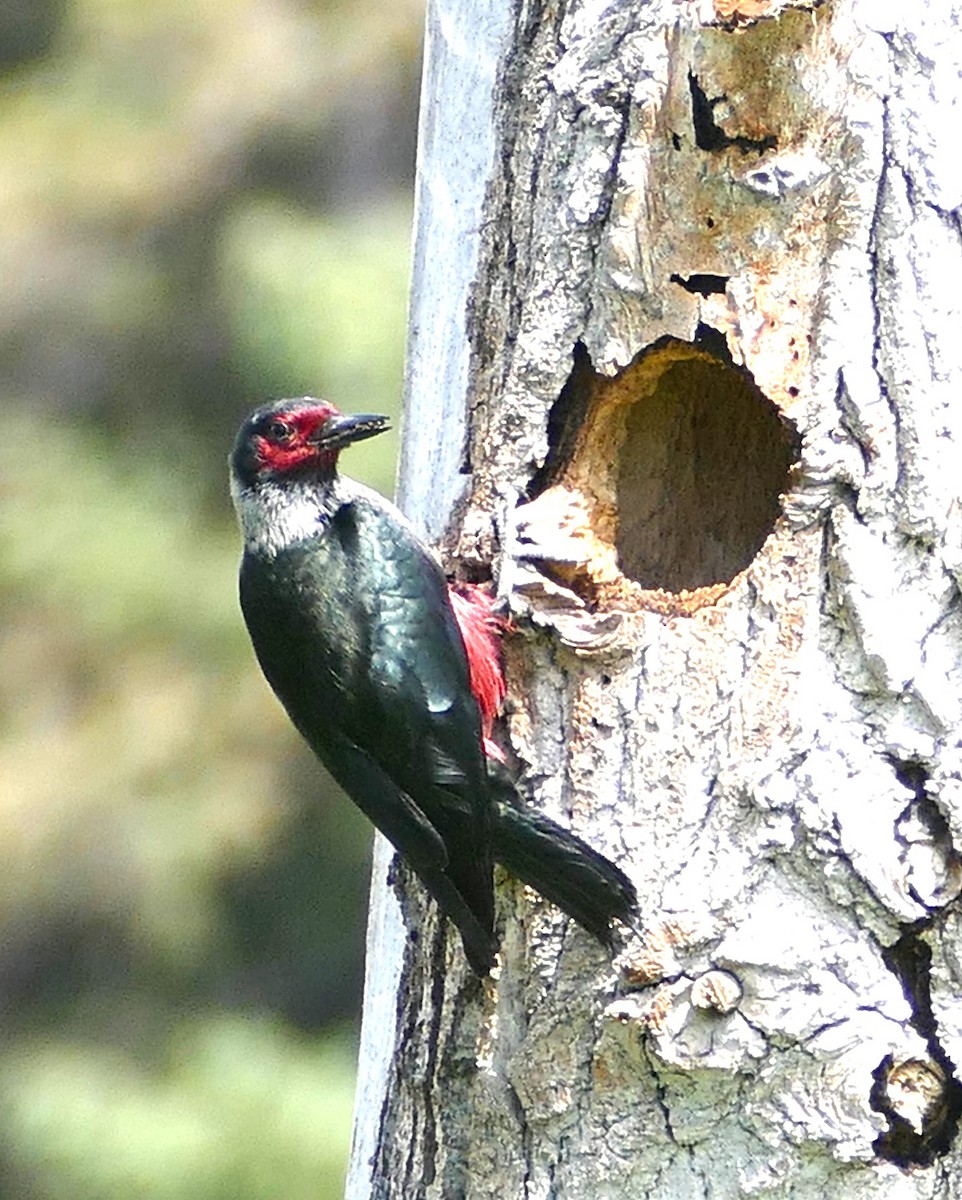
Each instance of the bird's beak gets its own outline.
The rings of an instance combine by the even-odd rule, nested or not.
[[[319,447],[328,450],[338,450],[350,444],[376,435],[389,429],[389,418],[383,415],[369,414],[353,414],[333,416],[318,427],[309,440]]]

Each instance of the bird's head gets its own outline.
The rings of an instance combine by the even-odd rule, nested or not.
[[[345,415],[332,405],[319,399],[305,398],[277,401],[262,406],[251,413],[240,429],[231,458],[231,471],[238,486],[246,491],[263,483],[281,484],[299,479],[323,480],[334,475],[339,452],[346,446],[385,431],[388,427],[388,418],[382,415],[366,414]]]

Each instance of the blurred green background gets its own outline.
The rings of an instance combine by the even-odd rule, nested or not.
[[[24,1200],[276,1200],[340,1197],[348,1148],[371,831],[300,745],[257,671],[236,604],[238,542],[226,489],[226,456],[243,413],[266,397],[320,392],[344,407],[397,413],[401,382],[421,20],[417,0],[2,0],[0,15],[0,1006],[0,1196]],[[395,445],[383,438],[351,455],[350,471],[390,493]]]

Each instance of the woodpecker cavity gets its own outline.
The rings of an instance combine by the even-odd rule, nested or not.
[[[261,669],[298,730],[344,790],[390,840],[460,931],[467,957],[477,974],[488,973],[496,954],[492,865],[495,860],[555,903],[608,946],[612,919],[630,920],[636,900],[632,884],[620,870],[578,838],[522,802],[491,734],[504,694],[499,625],[482,590],[448,584],[437,562],[395,506],[336,471],[342,448],[387,429],[387,418],[375,415],[343,415],[327,402],[303,397],[257,408],[242,425],[230,460],[232,493],[245,540],[239,580],[241,606]]]

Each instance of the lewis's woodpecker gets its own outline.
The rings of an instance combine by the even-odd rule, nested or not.
[[[622,871],[574,835],[521,801],[499,750],[490,739],[491,724],[504,689],[496,622],[482,593],[451,589],[438,563],[394,505],[336,471],[341,449],[387,429],[385,416],[343,414],[323,400],[304,398],[271,403],[253,411],[241,428],[230,460],[232,492],[245,540],[239,580],[241,606],[262,671],[299,731],[339,784],[393,844],[459,930],[469,962],[478,975],[488,973],[496,955],[492,863],[497,860],[610,946],[612,918],[629,921],[635,908],[635,889]]]

